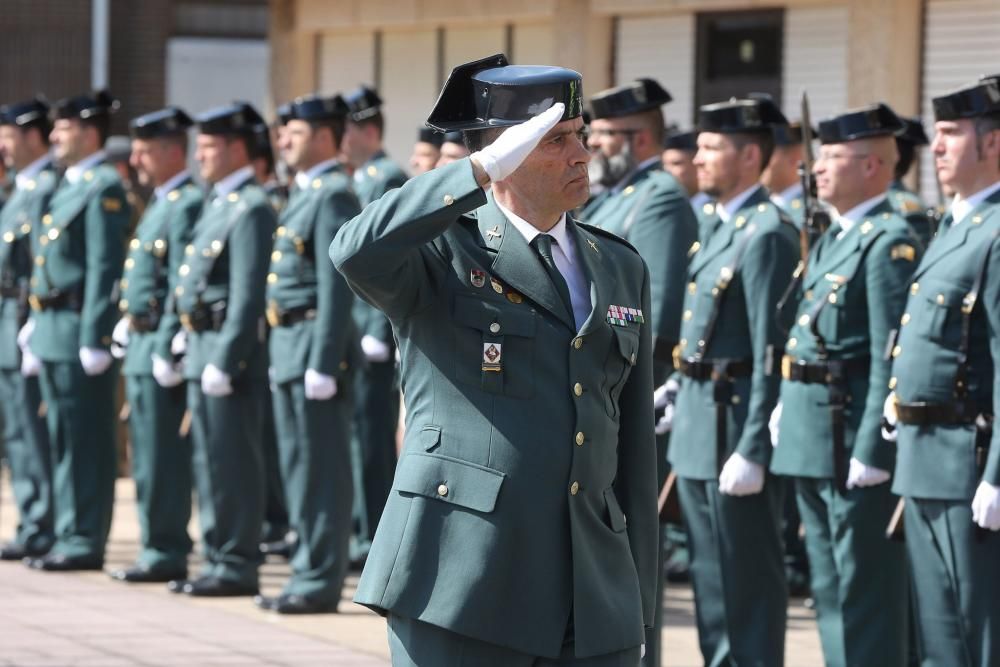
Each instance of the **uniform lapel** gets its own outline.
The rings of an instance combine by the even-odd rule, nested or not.
[[[610,300],[617,283],[614,268],[601,248],[602,241],[588,231],[578,226],[572,218],[567,218],[567,225],[571,236],[576,244],[576,256],[582,263],[585,276],[589,284],[592,310],[580,330],[581,335],[587,334],[606,321],[606,315],[611,304]]]
[[[920,265],[914,274],[914,278],[919,277],[948,254],[963,246],[971,229],[975,226],[972,222],[982,205],[980,205],[955,227],[951,227],[943,236],[937,238],[929,247]]]

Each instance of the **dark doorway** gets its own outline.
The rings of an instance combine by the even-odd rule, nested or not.
[[[783,28],[784,10],[770,10],[700,13],[697,17],[697,42],[695,112],[700,105],[727,100],[732,97],[744,97],[750,92],[770,94],[780,108],[782,100]]]

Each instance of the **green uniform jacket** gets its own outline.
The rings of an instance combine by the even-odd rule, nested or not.
[[[328,249],[341,226],[360,212],[360,206],[341,167],[337,165],[313,179],[308,189],[294,191],[279,221],[270,271],[277,278],[267,285],[268,312],[315,309],[315,317],[290,326],[273,328],[270,339],[273,381],[281,383],[302,377],[309,367],[323,374],[340,378],[358,358],[356,329],[351,314],[354,296],[342,275],[337,272],[328,258]]]
[[[838,240],[838,227],[827,231],[811,250],[795,324],[790,332],[785,351],[797,361],[816,362],[819,358],[818,342],[812,331],[815,326],[831,360],[870,358],[869,374],[850,377],[847,383],[848,402],[845,409],[845,449],[848,457],[890,472],[895,462],[895,447],[882,439],[880,427],[891,364],[885,353],[891,330],[897,327],[906,299],[909,281],[920,255],[919,245],[905,222],[884,199]],[[834,477],[829,386],[786,381],[781,384],[782,415],[779,426],[779,442],[770,462],[773,473],[818,478]]]
[[[930,244],[932,232],[931,220],[928,214],[929,207],[920,197],[905,187],[901,181],[897,180],[890,185],[888,197],[890,204],[905,220],[912,228],[917,238],[925,248]]]
[[[147,316],[152,314],[160,318],[154,332],[131,332],[122,371],[126,375],[152,374],[152,355],[155,354],[166,360],[171,360],[170,342],[180,325],[175,313],[165,313],[171,278],[176,278],[178,269],[185,260],[185,253],[193,234],[194,225],[200,214],[203,203],[203,192],[188,178],[165,196],[152,202],[146,210],[130,243],[120,286],[119,308],[125,314],[131,316]]]
[[[477,184],[467,158],[420,176],[373,204],[341,230],[329,253],[357,293],[386,312],[398,332],[408,413],[405,443],[391,493],[354,599],[361,604],[444,627],[457,633],[534,655],[558,656],[572,611],[577,656],[592,656],[638,646],[653,618],[657,555],[655,442],[653,432],[651,330],[636,319],[613,325],[607,319],[613,305],[649,311],[649,276],[637,252],[617,237],[571,221],[567,223],[591,287],[593,311],[579,333],[536,253]]]
[[[56,176],[50,165],[38,173],[35,178],[22,189],[15,190],[0,212],[0,284],[4,291],[17,290],[19,295],[0,296],[0,369],[15,370],[20,368],[21,357],[16,338],[26,312],[29,281],[32,271],[32,258],[36,248],[36,240],[32,230],[37,231],[43,214],[47,209],[56,185]]]
[[[265,193],[252,178],[227,195],[205,203],[201,217],[195,225],[191,254],[178,269],[178,278],[174,293],[176,309],[182,320],[195,314],[199,308],[225,309],[224,321],[218,331],[189,332],[184,371],[186,379],[198,379],[207,364],[211,363],[237,381],[243,378],[259,378],[267,376],[266,324],[264,318],[267,269],[275,227],[275,215]]]
[[[591,210],[585,221],[621,236],[637,248],[649,268],[652,311],[649,316],[657,360],[669,364],[672,349],[679,339],[685,280],[688,263],[688,252],[698,237],[698,224],[686,194],[674,178],[663,170],[658,162],[634,173],[620,192],[603,199],[599,206]]]
[[[785,339],[776,317],[776,305],[789,283],[798,260],[797,231],[770,200],[765,187],[754,192],[726,224],[714,217],[714,230],[709,231],[710,219],[703,228],[707,234],[691,261],[678,354],[689,359],[701,351],[705,360],[724,359],[752,362],[752,376],[737,378],[733,384],[734,394],[729,415],[727,457],[734,451],[767,468],[772,451],[768,423],[778,396],[780,376],[777,371],[777,361]],[[683,377],[676,404],[669,459],[679,477],[707,480],[717,477],[717,463],[713,382]],[[721,294],[722,300],[714,334],[703,350],[699,345],[716,300]],[[743,254],[727,290],[717,290],[717,282],[730,266],[742,245]]]
[[[388,191],[403,185],[408,178],[404,171],[383,152],[379,152],[368,162],[355,171],[353,179],[355,192],[362,207],[378,199]],[[388,319],[380,312],[361,300],[356,300],[353,312],[360,336],[369,335],[389,345],[393,345],[393,333]]]
[[[998,415],[1000,395],[1000,376],[995,373],[996,361],[1000,356],[1000,193],[992,194],[952,229],[948,229],[949,213],[914,274],[901,324],[892,370],[894,389],[900,402],[953,402],[961,336],[963,303],[979,273],[985,248],[991,247],[982,287],[971,316],[969,395],[982,410]],[[896,475],[893,490],[900,495],[936,500],[970,501],[981,478],[976,465],[974,427],[962,425],[915,426],[899,424]],[[982,480],[1000,486],[1000,429],[994,428]]]
[[[108,349],[111,342],[111,332],[117,320],[116,293],[122,269],[126,231],[131,213],[120,179],[115,169],[107,163],[101,163],[84,172],[81,178],[75,185],[64,179],[54,193],[38,234],[38,247],[32,281],[32,294],[44,298],[57,290],[77,294],[82,301],[80,313],[70,308],[49,309],[34,313],[36,325],[31,341],[31,349],[41,360],[53,362],[77,362],[81,347]]]

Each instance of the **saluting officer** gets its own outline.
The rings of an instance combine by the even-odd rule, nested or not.
[[[368,552],[392,482],[396,460],[396,429],[399,407],[399,393],[396,386],[395,343],[391,326],[384,314],[361,300],[356,300],[353,313],[361,338],[361,344],[367,363],[356,375],[353,460],[354,470],[356,527],[351,556],[352,562],[363,562]],[[381,110],[382,100],[374,89],[362,86],[344,95],[350,111],[340,151],[354,171],[353,184],[362,208],[402,184],[408,177],[388,156],[383,149],[384,118]]]
[[[52,480],[49,440],[44,419],[39,413],[41,398],[38,378],[40,363],[30,349],[18,350],[18,332],[27,319],[29,284],[41,218],[47,209],[57,181],[49,151],[49,106],[39,98],[0,107],[0,157],[5,166],[16,173],[13,193],[0,212],[0,380],[0,407],[3,417],[3,441],[10,470],[11,488],[18,511],[18,522],[14,538],[0,549],[0,560],[17,560],[45,555],[53,543]]]
[[[583,143],[579,73],[556,67],[512,66],[500,54],[454,69],[427,124],[445,130],[463,128],[473,156],[424,174],[380,199],[342,229],[331,246],[330,255],[357,293],[386,311],[398,330],[408,410],[406,440],[392,491],[356,594],[356,601],[387,613],[394,666],[638,665],[645,626],[652,626],[656,572],[655,446],[653,437],[651,327],[644,321],[649,309],[649,276],[638,253],[617,236],[573,221],[566,213],[587,200],[589,153]]]
[[[919,117],[901,119],[905,128],[896,137],[897,148],[900,158],[896,165],[895,176],[889,190],[889,199],[895,210],[900,213],[912,227],[918,239],[926,248],[935,232],[936,220],[932,220],[928,214],[929,208],[919,196],[907,188],[902,180],[909,171],[917,155],[917,149],[928,144],[929,142]]]
[[[54,125],[51,135],[56,159],[66,170],[41,222],[31,288],[30,350],[42,360],[41,385],[53,458],[54,498],[56,542],[49,554],[28,563],[41,570],[101,570],[111,518],[116,470],[114,397],[117,377],[109,349],[115,318],[117,285],[121,270],[130,212],[120,178],[101,150],[108,134],[111,116],[119,104],[106,90],[61,100],[54,107]]]
[[[122,373],[125,377],[132,451],[132,476],[135,481],[141,548],[134,565],[111,573],[111,577],[128,582],[165,582],[186,577],[188,557],[192,544],[186,528],[191,515],[191,450],[188,438],[179,434],[186,403],[182,377],[170,350],[171,342],[179,327],[175,313],[166,313],[170,281],[176,282],[178,269],[185,261],[185,253],[203,204],[202,193],[187,171],[188,129],[194,124],[182,109],[169,107],[133,119],[129,125],[132,138],[131,162],[141,185],[154,188],[153,198],[131,239],[120,285],[119,310],[123,313],[112,337],[125,351]]]
[[[185,261],[177,269],[178,280],[172,296],[187,338],[183,372],[187,382],[187,404],[192,416],[193,462],[205,563],[199,578],[173,581],[169,585],[170,590],[196,596],[254,595],[258,592],[259,538],[264,513],[265,491],[261,434],[263,421],[260,411],[267,382],[266,324],[264,320],[266,276],[275,224],[274,211],[261,187],[256,183],[252,164],[254,128],[263,122],[254,108],[243,101],[202,113],[195,118],[198,128],[196,155],[203,179],[213,187],[196,226],[191,244],[185,250]]]
[[[291,560],[293,574],[279,597],[256,597],[257,606],[282,613],[315,613],[336,610],[347,568],[353,494],[350,448],[352,374],[360,353],[352,315],[353,293],[328,259],[328,248],[342,225],[361,211],[345,170],[337,159],[347,111],[343,98],[312,96],[295,99],[285,131],[283,154],[296,173],[295,188],[278,226],[267,288],[267,316],[272,329],[270,339],[271,379],[275,385],[274,404],[279,459],[289,511],[290,525],[299,538]]]
[[[775,147],[771,158],[761,177],[761,183],[770,191],[772,200],[799,229],[803,226],[804,213],[802,184],[798,169],[803,160],[803,135],[800,123],[796,122],[785,125],[776,125],[773,130]]]
[[[997,80],[983,80],[933,100],[936,135],[931,146],[940,184],[956,194],[935,238],[915,271],[899,330],[889,387],[894,390],[885,406],[890,423],[897,417],[898,453],[893,491],[905,497],[905,539],[910,560],[921,665],[933,666],[956,665],[983,667],[1000,663],[1000,517],[1000,433],[992,427],[1000,395],[996,388],[996,368],[1000,353],[1000,157],[1000,87]]]
[[[882,438],[880,422],[891,366],[885,347],[902,314],[910,278],[922,250],[906,222],[894,210],[887,194],[897,157],[894,135],[902,129],[902,122],[885,103],[850,111],[820,122],[818,134],[822,147],[814,167],[819,197],[833,208],[833,223],[811,250],[801,287],[803,293],[781,365],[782,382],[777,446],[771,459],[771,472],[793,477],[800,515],[804,524],[820,635],[826,665],[902,666],[906,664],[907,574],[903,545],[885,539],[885,530],[897,502],[888,484],[895,462],[895,447]]]
[[[794,226],[780,212],[758,180],[773,150],[772,127],[788,123],[770,99],[737,99],[700,108],[698,150],[695,160],[700,187],[719,201],[705,221],[700,247],[691,260],[680,342],[676,351],[676,366],[683,376],[676,404],[669,459],[678,476],[679,498],[688,533],[700,644],[706,664],[783,665],[787,593],[779,528],[783,488],[779,479],[766,474],[772,451],[767,422],[777,400],[779,378],[772,365],[784,342],[775,307],[788,284],[797,261],[797,237]]]

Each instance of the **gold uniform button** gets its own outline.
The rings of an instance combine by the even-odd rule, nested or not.
[[[119,302],[118,307],[119,305],[119,310],[124,313],[128,310],[129,302],[125,299],[121,299]]]
[[[684,321],[688,321],[692,318],[693,314],[691,310],[685,310],[683,314],[683,319]]]
[[[129,289],[128,288],[129,283],[127,279],[124,278],[120,280],[120,289],[123,290]]]
[[[167,194],[167,200],[173,202],[180,198],[180,192],[177,190],[173,190]]]
[[[574,384],[573,390],[574,394],[578,397],[582,395],[583,391],[583,387],[581,383],[580,384],[579,382]]]
[[[945,299],[944,295],[939,293],[936,297],[936,301],[939,305],[943,305],[945,303]]]
[[[916,295],[919,291],[919,283],[915,282],[911,284],[910,291],[911,295]]]
[[[44,236],[39,237],[38,241],[41,246],[45,246],[47,245],[49,241],[48,237],[43,235]]]
[[[762,212],[766,211],[767,207],[765,204],[759,204],[757,208],[757,212]]]
[[[281,237],[285,236],[286,232],[286,228],[283,226],[279,226],[276,231],[276,236]]]
[[[902,317],[900,322],[903,326],[907,325],[910,321],[911,317],[909,313],[904,313]]]
[[[4,233],[3,238],[4,242],[8,243],[12,243],[13,242],[15,237],[13,233],[14,232],[7,231],[9,232]]]
[[[795,349],[797,346],[797,339],[795,338],[790,338],[787,343],[786,346],[788,350]]]
[[[741,215],[736,218],[734,223],[736,228],[739,229],[746,223],[746,217]]]
[[[579,337],[573,340],[573,346],[575,349],[579,349],[583,346],[583,341],[582,337]]]
[[[896,358],[901,354],[902,350],[901,346],[897,345],[893,348],[891,355],[894,358]]]
[[[60,235],[60,230],[54,228],[49,231],[47,235],[50,240],[54,241],[58,239]]]
[[[831,293],[828,298],[829,303],[834,304],[836,304],[838,299],[837,300],[837,296],[835,293]]]
[[[585,438],[584,433],[582,432],[578,432],[575,437],[575,441],[577,445],[581,445],[584,444]]]
[[[273,273],[269,273],[267,277],[267,283],[269,284],[273,284],[277,282],[278,278],[277,274]]]
[[[178,298],[179,297],[183,296],[184,292],[184,287],[182,286],[177,286],[175,289],[175,294]]]
[[[190,266],[186,264],[183,264],[179,267],[178,272],[181,277],[187,276],[190,271]]]
[[[630,361],[633,366],[636,362],[636,358],[637,359],[636,353],[633,352],[630,357]]]
[[[239,195],[238,194],[234,192],[235,193],[231,193],[227,196],[227,200],[232,203],[236,203],[239,199]]]
[[[690,282],[688,285],[688,293],[692,295],[696,293],[697,286],[696,282]]]
[[[895,377],[891,377],[888,384],[888,388],[891,390],[895,390],[897,383],[897,378]]]
[[[443,203],[447,206],[449,206],[453,204],[455,200],[453,196],[449,194],[448,195],[444,195],[443,199]]]
[[[133,269],[135,264],[135,260],[132,258],[127,258],[124,264],[124,269],[129,270]]]
[[[188,256],[192,256],[195,252],[195,246],[192,244],[188,244],[185,248],[185,255]]]
[[[210,246],[213,253],[218,254],[221,252],[223,245],[221,240],[216,239],[211,242]]]
[[[137,238],[133,238],[130,242],[129,246],[131,250],[135,250],[139,248],[141,244],[140,240]]]
[[[437,491],[438,495],[442,497],[446,497],[449,493],[449,489],[447,485],[442,483],[437,487]]]
[[[810,320],[810,316],[807,314],[802,314],[798,320],[798,324],[801,326],[806,326],[809,324]]]
[[[318,189],[322,187],[322,180],[318,178],[317,178],[312,181],[312,185],[313,189]]]
[[[489,329],[491,333],[495,334],[499,333],[501,329],[501,325],[499,323],[495,322],[490,325]]]
[[[734,395],[731,400],[732,405],[739,405],[741,401],[741,399],[739,395]]]
[[[31,225],[29,223],[25,223],[21,225],[20,230],[22,234],[26,234],[29,233],[31,229]]]
[[[42,256],[36,256],[35,260],[35,264],[38,266],[43,266],[45,263],[45,258]]]
[[[282,256],[282,255],[281,251],[277,250],[276,250],[272,252],[271,258],[272,262],[277,262],[281,260]]]
[[[575,481],[571,484],[570,489],[570,493],[574,496],[578,494],[580,486],[578,482]]]
[[[44,225],[48,226],[52,224],[53,220],[53,218],[51,214],[47,214],[43,216],[42,221]]]

